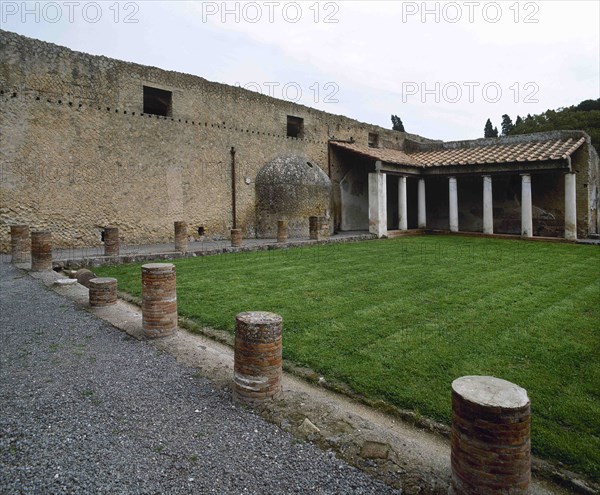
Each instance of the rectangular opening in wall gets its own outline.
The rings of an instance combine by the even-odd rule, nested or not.
[[[379,144],[379,135],[376,133],[369,133],[368,136],[368,146],[372,148],[377,148]]]
[[[173,92],[147,86],[143,86],[143,95],[144,99],[143,108],[143,113],[164,116],[172,116],[172,93]]]
[[[304,138],[304,129],[303,127],[304,123],[304,119],[299,117],[291,116],[287,115],[287,137]]]

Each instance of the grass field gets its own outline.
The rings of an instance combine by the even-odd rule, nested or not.
[[[445,236],[427,236],[176,260],[179,313],[211,327],[233,331],[235,314],[242,311],[263,310],[279,313],[284,317],[284,357],[318,371],[322,375],[345,382],[357,392],[449,424],[451,415],[450,386],[453,379],[465,375],[492,375],[517,383],[528,390],[532,403],[532,446],[534,453],[600,480],[600,248],[592,246]],[[120,290],[141,295],[140,264],[98,268],[97,274],[118,277]]]

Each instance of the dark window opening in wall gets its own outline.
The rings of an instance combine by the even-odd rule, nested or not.
[[[304,120],[303,118],[291,116],[287,116],[287,137],[303,138],[304,134],[304,127],[303,129]]]
[[[143,88],[144,103],[143,113],[161,116],[172,116],[172,92],[151,87],[145,86]]]
[[[368,136],[368,146],[372,148],[377,148],[379,144],[379,135],[375,133],[369,133]]]

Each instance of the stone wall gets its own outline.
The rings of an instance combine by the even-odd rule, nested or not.
[[[378,133],[382,140],[400,146],[407,135],[227,85],[210,82],[198,77],[81,53],[0,30],[0,125],[4,139],[0,151],[0,251],[9,249],[9,225],[24,223],[35,229],[52,229],[55,247],[90,246],[100,245],[100,230],[107,225],[119,226],[122,241],[128,244],[170,242],[173,238],[173,221],[188,221],[191,236],[202,225],[211,239],[227,237],[232,221],[231,194],[231,147],[236,149],[237,220],[246,237],[254,236],[256,230],[254,181],[261,166],[283,153],[304,154],[328,174],[328,139],[353,139],[366,143],[370,132]],[[168,117],[143,114],[143,86],[172,91],[172,113]],[[304,118],[303,138],[287,137],[287,115]]]

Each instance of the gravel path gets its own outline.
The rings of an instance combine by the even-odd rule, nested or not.
[[[298,442],[289,435],[232,402],[228,393],[217,388],[193,369],[181,365],[168,355],[159,353],[146,343],[134,340],[49,290],[22,272],[2,262],[0,269],[0,493],[159,493],[278,494],[297,493],[328,494],[399,493],[309,444]]]

